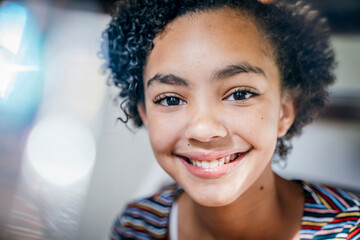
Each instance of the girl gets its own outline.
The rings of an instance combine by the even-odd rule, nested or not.
[[[285,158],[290,148],[289,140],[300,133],[303,126],[309,123],[324,105],[327,94],[327,86],[333,82],[334,57],[328,41],[328,29],[324,20],[308,7],[301,3],[290,6],[279,4],[263,4],[255,0],[130,0],[118,2],[113,18],[104,34],[108,41],[108,66],[112,72],[112,82],[121,89],[120,97],[125,99],[121,106],[128,118],[138,127],[143,125],[147,127],[153,151],[160,166],[176,181],[175,185],[166,188],[151,196],[130,203],[115,221],[111,234],[111,239],[277,239],[360,239],[360,206],[358,198],[339,189],[310,184],[302,181],[288,181],[275,174],[271,168],[272,158]]]

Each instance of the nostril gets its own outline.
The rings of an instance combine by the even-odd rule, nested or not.
[[[201,121],[195,121],[187,126],[187,128],[185,131],[185,138],[195,140],[201,142],[209,142],[227,136],[228,132],[225,126],[219,122],[213,121],[210,119],[205,120]]]

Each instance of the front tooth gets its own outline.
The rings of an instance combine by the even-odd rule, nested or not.
[[[214,168],[218,166],[219,162],[216,160],[214,160],[210,162],[209,165],[210,168]]]
[[[209,162],[207,161],[202,161],[201,163],[201,167],[204,168],[209,168],[210,166]]]

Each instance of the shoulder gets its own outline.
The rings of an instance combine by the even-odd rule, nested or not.
[[[317,207],[321,207],[326,209],[330,209],[339,212],[355,209],[359,210],[360,206],[360,198],[354,193],[347,191],[343,190],[339,188],[322,185],[313,184],[305,182],[302,182],[305,193],[306,200],[313,202]]]
[[[302,221],[302,234],[315,234],[318,236],[325,236],[332,239],[334,238],[345,239],[360,239],[360,198],[356,194],[337,188],[323,185],[319,185],[302,182],[304,190],[305,196],[304,215]]]
[[[144,198],[128,203],[122,213],[114,221],[110,234],[110,239],[166,239],[167,233],[170,210],[173,203],[179,193],[180,189],[175,183],[162,189],[153,195],[148,197]]]

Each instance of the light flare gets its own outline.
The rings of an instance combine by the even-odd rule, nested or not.
[[[10,2],[4,2],[0,8],[0,45],[12,53],[16,55],[18,52],[21,45],[22,40],[25,27],[27,21],[28,15],[27,9],[23,6],[19,4]]]
[[[37,173],[47,181],[56,185],[66,185],[74,183],[84,178],[91,170],[95,161],[96,149],[95,139],[89,129],[79,121],[68,116],[54,116],[47,117],[39,122],[33,129],[27,141],[26,151],[27,157],[31,165]]]
[[[1,75],[0,86],[0,98],[1,98],[5,99],[13,89],[14,81],[16,74],[16,73],[20,72],[31,71],[37,71],[39,70],[37,66],[27,66],[14,64],[10,63],[3,59],[3,58],[0,54],[0,71]]]
[[[7,98],[13,90],[17,73],[28,71],[38,71],[38,67],[21,64],[25,56],[24,55],[27,51],[26,44],[29,40],[29,36],[26,36],[26,27],[28,23],[29,14],[27,9],[23,5],[7,1],[0,5],[0,99],[7,99]],[[31,44],[33,49],[35,44]]]

